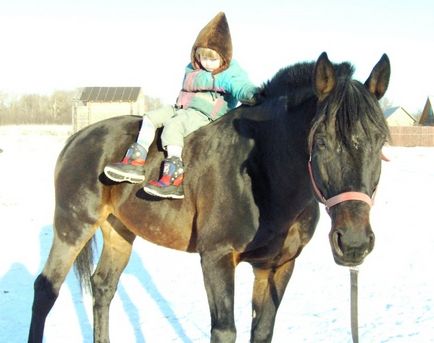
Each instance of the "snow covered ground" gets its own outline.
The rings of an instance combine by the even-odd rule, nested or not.
[[[383,163],[383,172],[375,204],[371,213],[371,221],[377,239],[375,249],[360,268],[359,281],[359,333],[361,342],[434,342],[434,282],[432,265],[434,261],[434,227],[433,223],[434,203],[434,148],[406,148],[390,147],[385,150],[392,162]],[[56,158],[69,132],[70,127],[42,126],[0,126],[0,190],[0,342],[17,343],[26,342],[30,318],[34,280],[47,258],[52,237],[53,189],[52,175]],[[123,275],[111,309],[111,342],[184,342],[209,342],[209,315],[198,255],[169,250],[138,239],[130,263]],[[350,326],[349,271],[334,264],[328,241],[330,222],[327,214],[323,211],[315,236],[297,260],[296,267],[279,312],[275,327],[274,342],[351,342]],[[47,320],[45,342],[92,342],[91,297],[85,293],[82,297],[75,275],[71,271]],[[236,276],[236,316],[239,342],[248,342],[250,329],[252,274],[248,264],[240,264]]]

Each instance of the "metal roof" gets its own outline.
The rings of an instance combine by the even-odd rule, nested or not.
[[[421,115],[419,122],[420,125],[434,125],[434,96],[428,96],[427,100]]]
[[[387,109],[384,112],[384,116],[387,118],[388,117],[397,111],[400,107],[399,106],[397,107],[391,107]]]
[[[82,89],[79,100],[83,102],[135,102],[139,95],[141,88],[139,87],[86,87]]]
[[[409,117],[414,121],[416,121],[416,119],[408,112],[403,108],[400,106],[396,106],[398,107],[393,107],[389,108],[384,111],[384,116],[386,119],[390,117],[392,115],[398,112],[399,112],[403,113]]]

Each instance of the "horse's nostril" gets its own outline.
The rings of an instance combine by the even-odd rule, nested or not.
[[[369,251],[372,251],[374,247],[375,241],[375,237],[374,233],[371,233],[369,236]]]
[[[333,245],[335,249],[335,252],[341,257],[343,257],[344,254],[342,248],[342,240],[341,242],[342,237],[341,233],[339,231],[335,231],[334,233],[333,231],[332,237]]]

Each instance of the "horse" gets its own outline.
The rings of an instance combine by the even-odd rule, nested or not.
[[[358,266],[373,249],[375,237],[369,221],[371,203],[381,172],[381,148],[390,137],[388,128],[378,102],[387,90],[390,76],[390,61],[385,53],[376,64],[364,84],[353,79],[354,68],[350,62],[332,63],[324,51],[316,61],[298,63],[280,70],[261,86],[261,103],[255,106],[241,105],[224,116],[186,137],[183,158],[186,168],[184,184],[185,196],[183,200],[159,199],[146,194],[139,185],[125,183],[115,184],[103,176],[103,169],[106,164],[121,159],[130,144],[135,141],[142,121],[141,116],[120,116],[92,124],[71,136],[60,153],[55,168],[55,189],[54,238],[46,264],[34,283],[34,296],[28,342],[42,342],[45,320],[71,267],[76,266],[82,285],[90,287],[93,297],[93,333],[95,342],[109,342],[109,308],[121,274],[128,262],[134,241],[137,236],[162,246],[199,254],[210,312],[210,341],[227,343],[236,341],[236,328],[234,320],[234,275],[236,266],[243,261],[251,264],[254,275],[252,304],[251,342],[271,342],[276,314],[294,268],[295,260],[312,237],[320,215],[319,204],[324,201],[331,218],[330,243],[335,263],[344,266]],[[147,179],[157,178],[164,153],[157,135],[146,160]],[[99,228],[103,233],[103,251],[92,274],[92,239]]]

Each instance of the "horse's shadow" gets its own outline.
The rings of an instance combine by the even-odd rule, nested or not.
[[[143,288],[147,291],[149,295],[155,302],[163,315],[169,322],[181,342],[188,343],[193,342],[188,337],[183,327],[176,318],[176,314],[171,307],[169,303],[161,293],[147,270],[138,254],[133,250],[132,255],[126,268],[123,274],[132,274],[137,278]],[[134,304],[134,302],[127,293],[121,281],[118,286],[117,294],[118,294],[128,315],[130,321],[134,330],[136,338],[136,342],[145,342],[142,331],[140,329],[140,320],[139,309]]]
[[[0,280],[0,302],[1,306],[0,317],[0,323],[5,323],[5,327],[0,330],[10,343],[26,341],[31,314],[31,306],[33,298],[33,283],[37,275],[31,273],[23,263],[14,263]],[[192,342],[188,337],[182,325],[177,321],[175,313],[165,298],[161,293],[147,270],[138,254],[133,250],[129,263],[125,270],[125,274],[133,274],[155,302],[163,315],[169,322],[181,342],[188,343]],[[68,275],[65,282],[72,296],[76,315],[80,326],[81,336],[84,342],[92,341],[93,330],[91,320],[86,311],[83,301],[78,301],[82,296],[79,283],[72,271]],[[140,311],[120,281],[117,294],[122,304],[135,335],[135,342],[142,343],[146,341],[140,326]],[[39,237],[40,251],[40,263],[37,274],[41,271],[48,256],[53,236],[53,230],[51,224],[41,228]],[[101,234],[97,233],[96,237],[98,258],[101,251],[103,239]],[[15,316],[18,312],[21,316]]]
[[[0,330],[3,334],[3,338],[7,339],[8,342],[23,342],[27,340],[27,336],[31,315],[31,306],[33,299],[33,284],[37,275],[41,270],[50,250],[53,234],[51,224],[41,228],[39,236],[40,252],[40,260],[37,274],[32,274],[23,263],[16,263],[12,264],[8,271],[4,276],[0,278],[0,290],[2,299],[1,304],[1,322],[5,323],[5,327]],[[79,301],[74,301],[75,310],[80,324],[81,335],[84,341],[92,341],[92,326],[85,310],[83,302]],[[66,286],[68,287],[73,298],[80,297],[81,293],[79,283],[70,272],[66,279]]]
[[[25,342],[27,339],[27,331],[23,328],[28,328],[28,321],[30,318],[30,313],[32,301],[32,294],[34,277],[22,263],[13,263],[8,270],[0,279],[0,329],[2,341],[12,343],[17,342]]]

